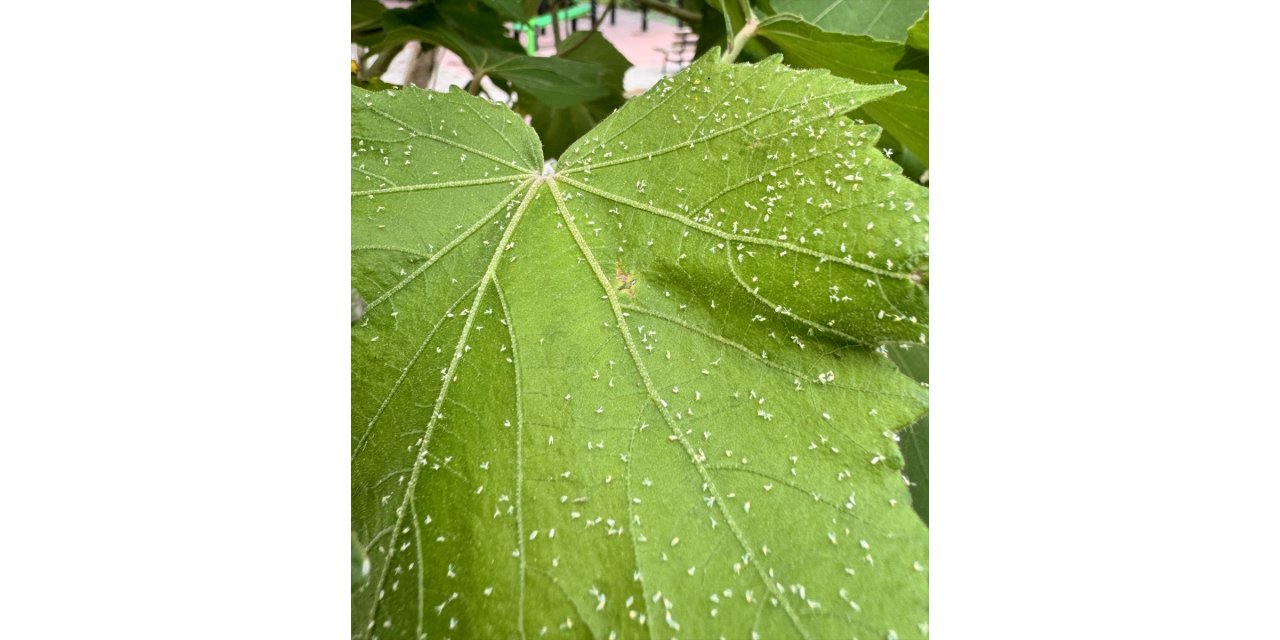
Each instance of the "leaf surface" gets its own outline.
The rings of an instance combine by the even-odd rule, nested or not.
[[[351,29],[354,41],[357,32],[363,30],[380,26],[382,15],[387,9],[377,0],[352,0],[350,9],[351,17]]]
[[[906,44],[910,47],[921,51],[927,53],[929,49],[929,14],[927,10],[922,17],[909,29]]]
[[[771,8],[777,13],[788,13],[796,15],[828,32],[869,36],[879,40],[902,43],[908,38],[908,31],[928,8],[928,0],[770,0]]]
[[[911,508],[894,433],[925,412],[926,392],[887,359],[885,342],[924,340],[927,329],[927,191],[907,180],[873,147],[878,128],[855,124],[843,115],[898,88],[861,85],[817,71],[794,72],[773,59],[758,65],[725,65],[712,53],[628,103],[545,170],[536,134],[510,110],[461,93],[353,91],[353,285],[368,301],[364,321],[352,328],[352,529],[368,548],[372,579],[353,594],[353,630],[358,637],[611,637],[918,638],[927,635],[927,530]]]
[[[828,69],[836,75],[866,83],[897,83],[907,90],[863,107],[864,111],[928,165],[928,111],[929,105],[928,76],[912,69],[895,69],[906,51],[905,45],[875,40],[866,36],[831,33],[792,15],[776,15],[762,21],[755,35],[765,39],[783,54],[788,64],[799,67]]]
[[[506,18],[519,21],[527,18],[521,0],[480,0],[485,4],[489,6]]]

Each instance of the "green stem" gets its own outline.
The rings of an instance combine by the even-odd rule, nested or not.
[[[598,19],[593,19],[591,28],[588,35],[578,40],[575,44],[571,46],[563,52],[557,52],[556,56],[564,57],[584,44],[590,39],[592,34],[598,33],[600,26],[608,12],[614,7],[614,0],[610,0],[609,6],[598,16]]]
[[[609,0],[605,10],[603,11],[593,20],[592,31],[598,31],[599,27],[611,12],[615,11],[617,0]]]
[[[471,95],[479,95],[481,88],[481,81],[486,74],[485,69],[476,69],[474,72],[473,78],[469,84],[467,90]]]
[[[749,15],[747,21],[734,37],[731,49],[725,53],[722,58],[722,62],[730,63],[734,62],[739,54],[754,34],[759,24],[754,15]]]
[[[553,36],[554,48],[558,49],[561,41],[560,32],[560,24],[558,16],[561,4],[558,0],[550,4],[551,27]]]

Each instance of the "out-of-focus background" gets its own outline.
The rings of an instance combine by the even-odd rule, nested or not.
[[[633,65],[624,76],[625,95],[634,96],[654,85],[661,78],[673,74],[689,64],[694,56],[696,37],[679,19],[642,7],[626,9],[621,2],[611,9],[608,2],[599,2],[594,9],[599,22],[598,31]],[[413,84],[442,91],[451,86],[466,88],[472,79],[472,75],[458,55],[443,47],[428,47],[426,53],[419,43],[411,43],[393,57],[381,79],[390,84]],[[555,39],[549,26],[540,28],[535,37],[534,56],[551,56],[556,53]],[[562,37],[592,29],[592,15],[588,13],[560,25]],[[487,77],[481,83],[485,95],[496,101],[508,102],[508,95]],[[522,45],[528,46],[528,31],[519,31],[518,37]],[[384,2],[387,7],[409,6],[407,2]],[[589,8],[584,1],[580,6]]]

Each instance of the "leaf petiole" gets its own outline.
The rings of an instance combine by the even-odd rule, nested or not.
[[[724,55],[720,61],[728,63],[734,62],[739,54],[754,34],[759,24],[754,15],[748,15],[746,22],[734,37],[731,48]]]

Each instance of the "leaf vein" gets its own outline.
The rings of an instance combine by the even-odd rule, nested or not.
[[[493,283],[503,314],[511,343],[516,419],[516,444],[515,448],[516,466],[515,512],[517,527],[517,542],[519,553],[519,594],[517,622],[521,639],[526,637],[525,622],[526,578],[525,530],[523,514],[523,494],[524,474],[523,451],[523,414],[521,372],[520,360],[514,328],[514,323],[506,298],[495,272]]]
[[[428,421],[401,505],[396,510],[396,522],[392,531],[388,554],[386,559],[387,569],[382,572],[376,592],[380,591],[389,571],[399,531],[406,509],[406,505],[414,491],[424,463],[435,427],[441,414],[440,410],[447,395],[453,378],[461,359],[481,301],[496,273],[497,268],[513,233],[537,191],[536,186],[527,190],[524,198],[514,213],[492,258],[481,279],[448,368],[444,375],[442,384]],[[368,619],[375,620],[380,602],[376,597]],[[370,637],[373,627],[365,630],[365,639]]]
[[[850,335],[831,327],[826,326],[808,319],[793,312],[789,309],[770,300],[759,294],[758,287],[752,288],[740,275],[735,266],[730,252],[726,252],[726,263],[735,280],[742,289],[775,312],[784,317],[793,319],[813,328],[836,336],[853,343],[866,345],[866,343]]]
[[[697,459],[694,451],[663,405],[636,347],[615,291],[594,255],[587,246],[585,241],[569,213],[555,181],[548,182],[559,211],[580,250],[595,273],[598,282],[606,294],[618,328],[628,352],[642,380],[650,400],[685,451],[690,461],[701,476],[727,524],[743,550],[752,555],[752,547],[746,540],[745,534],[727,508],[718,488],[706,469]],[[787,599],[766,576],[757,562],[751,562],[763,585],[778,599],[792,624],[805,639],[810,638],[809,633],[801,624],[798,616]]]
[[[365,107],[372,112],[406,129],[415,135],[434,140],[448,146],[477,155],[519,171],[532,171],[537,169],[529,167],[523,167],[495,155],[443,137],[435,134],[419,130],[411,125],[373,106],[369,105]]]
[[[354,448],[351,458],[353,462],[364,448],[371,432],[389,404],[392,398],[406,379],[418,359],[425,350],[431,339],[456,307],[476,288],[474,284],[449,307],[430,330],[408,362],[401,370],[400,374],[367,424],[366,429]]]
[[[744,129],[748,126],[764,118],[779,113],[788,108],[797,106],[798,102],[781,107],[771,107],[737,125],[669,146],[631,156],[589,165],[575,166],[561,172],[561,176],[586,170],[597,170],[605,167],[637,161],[643,159],[651,159],[655,156],[661,155],[714,139]],[[844,91],[816,96],[810,99],[819,100],[848,94],[852,91]],[[811,120],[802,122],[798,126],[828,119],[830,115],[822,115]]]
[[[502,183],[514,183],[522,179],[527,181],[530,177],[527,173],[518,175],[500,176],[486,178],[449,181],[437,183],[425,183],[351,192],[351,197],[377,195],[420,191]]]
[[[512,191],[496,206],[470,227],[457,236],[420,266],[395,285],[373,301],[367,304],[366,310],[371,311],[415,279],[453,249],[495,218],[502,209],[515,198],[522,188],[528,185],[530,181],[528,180]]]
[[[671,211],[649,204],[642,203],[594,187],[574,179],[560,176],[566,183],[603,198],[637,209],[665,217],[680,223],[688,227],[728,241],[767,246],[814,257],[824,262],[839,264],[895,279],[910,279],[910,275],[889,271],[846,258],[842,258],[783,241],[731,233],[703,224]]]
[[[763,365],[783,372],[801,379],[810,379],[806,374],[766,359],[744,345],[737,343],[722,336],[676,318],[654,310],[630,304],[623,303],[619,306],[625,310],[647,315],[670,322],[697,334],[742,352]]]

